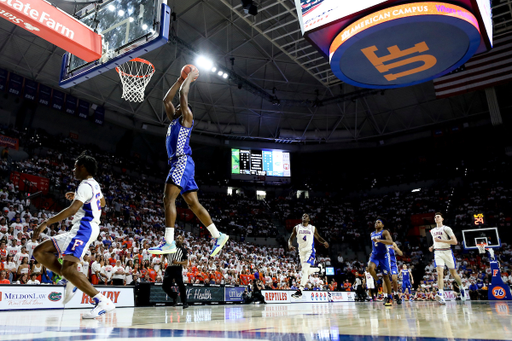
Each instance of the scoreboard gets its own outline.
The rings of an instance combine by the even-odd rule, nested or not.
[[[232,149],[231,152],[232,156],[231,173],[234,174],[258,176],[285,177],[291,177],[290,160],[290,152],[279,150],[264,150],[242,149]]]

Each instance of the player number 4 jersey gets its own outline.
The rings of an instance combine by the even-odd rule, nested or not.
[[[308,224],[308,226],[304,226],[301,224],[295,226],[297,233],[297,241],[299,249],[300,250],[309,250],[313,248],[314,242],[315,226]]]
[[[434,249],[450,249],[451,245],[449,244],[436,242],[436,239],[440,238],[447,241],[451,239],[451,237],[455,235],[454,234],[451,228],[444,225],[440,227],[436,227],[430,230],[433,239],[433,243]]]

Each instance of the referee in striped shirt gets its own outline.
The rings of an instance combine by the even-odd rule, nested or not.
[[[187,268],[188,262],[188,255],[187,251],[183,246],[184,236],[178,235],[175,240],[177,248],[176,253],[167,254],[168,265],[165,271],[162,288],[168,296],[173,298],[173,305],[175,307],[178,295],[171,288],[174,280],[178,286],[182,303],[183,303],[183,310],[189,307],[187,300],[186,288],[183,282],[183,274],[182,276],[183,267]]]

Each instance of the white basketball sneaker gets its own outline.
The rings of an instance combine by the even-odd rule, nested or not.
[[[462,288],[460,288],[461,297],[461,301],[464,301],[462,302],[466,301],[467,297],[466,299],[466,293],[464,289]]]
[[[149,248],[148,251],[151,254],[168,254],[177,252],[177,248],[174,240],[170,243],[166,242],[165,237],[160,244],[158,246]]]
[[[444,295],[439,294],[439,292],[438,292],[435,297],[436,299],[439,303],[439,304],[444,305],[446,304],[446,302],[443,296]]]
[[[83,319],[93,319],[101,316],[115,309],[115,305],[114,304],[111,300],[100,294],[99,297],[94,297],[93,300],[95,302],[95,306],[91,311],[87,313],[82,316]]]
[[[77,290],[77,287],[73,284],[67,280],[64,281],[66,281],[64,285],[64,296],[63,303],[64,305],[68,303],[72,298],[75,294]]]

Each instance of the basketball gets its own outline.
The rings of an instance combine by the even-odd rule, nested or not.
[[[188,64],[184,66],[181,71],[181,77],[184,79],[186,79],[188,75],[193,69],[197,69],[194,65],[190,64]],[[196,77],[193,81],[197,80],[198,77]]]

